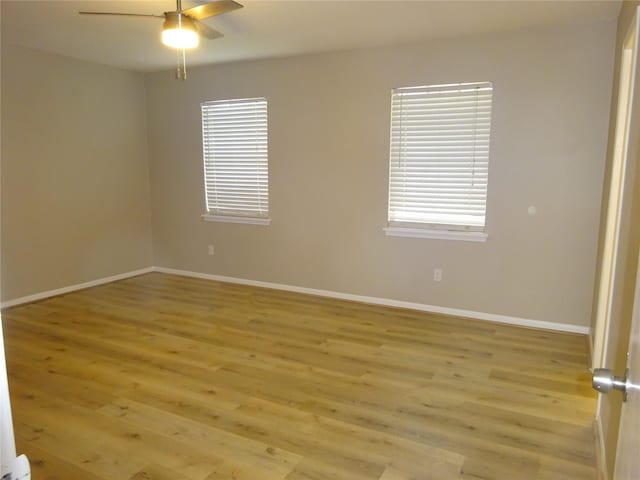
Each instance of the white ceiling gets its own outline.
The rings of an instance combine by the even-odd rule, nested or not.
[[[197,49],[188,53],[188,63],[192,65],[402,43],[425,39],[433,39],[566,24],[583,23],[616,18],[620,8],[619,0],[555,1],[498,1],[466,0],[415,1],[393,0],[239,0],[245,8],[204,21],[226,35],[223,39],[203,40]],[[152,71],[173,68],[176,60],[175,52],[160,43],[162,19],[77,15],[80,10],[161,14],[165,11],[175,10],[175,2],[170,0],[109,1],[105,0],[82,1],[32,0],[7,1],[1,1],[2,41],[16,43],[29,47],[77,58],[138,71]],[[184,0],[183,8],[206,2]]]

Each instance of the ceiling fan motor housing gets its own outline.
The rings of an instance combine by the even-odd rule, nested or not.
[[[166,45],[178,48],[192,48],[198,46],[198,36],[194,21],[188,16],[180,12],[175,11],[173,12],[165,12],[165,18],[162,35],[163,43]]]

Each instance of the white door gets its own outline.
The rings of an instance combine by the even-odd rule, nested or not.
[[[597,322],[595,328],[593,367],[601,367],[607,355],[609,320],[611,313],[613,289],[623,289],[623,285],[614,285],[617,271],[625,265],[620,265],[617,256],[620,215],[634,191],[625,178],[626,161],[633,162],[637,161],[640,129],[640,82],[636,82],[638,61],[640,33],[640,8],[638,8],[625,36],[620,66],[620,73],[611,190],[606,226],[601,279],[597,309]],[[623,390],[628,395],[622,406],[617,449],[615,459],[614,480],[640,480],[640,463],[637,456],[640,450],[640,260],[637,268],[634,301],[627,357],[628,376],[623,372],[615,372],[621,377],[614,377],[613,372],[605,369],[594,368],[594,387],[604,393],[613,389]],[[598,416],[600,411],[601,399],[598,401]]]
[[[8,382],[5,363],[4,344],[2,328],[2,321],[0,317],[0,477],[4,478],[4,475],[10,472],[10,468],[15,459],[16,454],[9,396]]]
[[[639,261],[636,279],[633,314],[627,360],[628,375],[625,382],[627,400],[623,404],[621,414],[614,478],[616,480],[640,480],[640,463],[637,456],[640,451],[640,263]]]
[[[0,478],[12,480],[26,480],[30,479],[30,470],[29,463],[25,455],[21,455],[16,458],[16,453],[9,395],[4,348],[4,344],[1,317],[0,320]]]
[[[596,309],[596,322],[593,333],[592,368],[602,367],[605,362],[609,323],[613,306],[613,291],[618,287],[615,283],[616,272],[620,265],[617,257],[623,205],[628,203],[630,191],[626,188],[627,176],[627,162],[635,160],[629,158],[630,125],[633,113],[632,106],[635,92],[638,63],[639,14],[637,12],[626,34],[621,55],[619,72],[618,99],[614,137],[614,145],[607,211],[604,226],[604,240],[600,271],[598,295]]]

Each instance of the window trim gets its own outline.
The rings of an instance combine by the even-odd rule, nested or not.
[[[206,213],[201,215],[203,220],[209,222],[220,222],[227,223],[244,224],[248,224],[268,226],[271,224],[271,218],[267,217],[248,216],[228,215],[222,215],[216,214]]]
[[[486,242],[488,238],[488,234],[483,231],[470,231],[439,229],[434,229],[432,225],[425,224],[425,227],[408,228],[408,227],[389,226],[383,228],[387,236],[415,238],[421,238],[445,240],[456,240],[474,242]]]
[[[488,237],[486,232],[487,224],[488,194],[488,180],[485,188],[484,207],[484,221],[482,225],[460,224],[432,221],[404,221],[391,218],[392,178],[391,179],[393,154],[394,115],[393,111],[394,101],[394,94],[401,90],[440,89],[452,87],[479,86],[477,87],[488,86],[491,90],[491,99],[489,109],[489,137],[487,141],[487,155],[490,155],[490,150],[492,126],[493,95],[494,81],[481,81],[479,82],[469,82],[400,87],[391,88],[391,107],[389,155],[388,159],[389,163],[388,191],[387,200],[387,225],[384,229],[386,235],[419,238],[447,239],[485,242]],[[490,157],[487,157],[486,164],[488,170]]]
[[[270,213],[269,150],[269,140],[268,101],[266,97],[250,97],[246,98],[236,98],[204,101],[200,105],[202,136],[202,144],[203,152],[202,161],[205,203],[205,213],[200,216],[205,221],[243,224],[270,225],[271,220]],[[216,104],[248,103],[252,101],[259,101],[264,103],[266,114],[265,124],[266,134],[266,173],[267,177],[266,192],[266,211],[252,211],[230,210],[226,214],[224,210],[209,209],[209,200],[207,188],[207,164],[206,149],[205,145],[208,139],[205,136],[205,126],[204,111],[206,106]]]

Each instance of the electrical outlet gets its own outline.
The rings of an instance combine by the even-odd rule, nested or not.
[[[435,268],[433,272],[433,280],[438,282],[442,281],[442,274],[443,272],[441,268]]]
[[[208,254],[212,256],[214,255],[214,245],[208,245]]]

